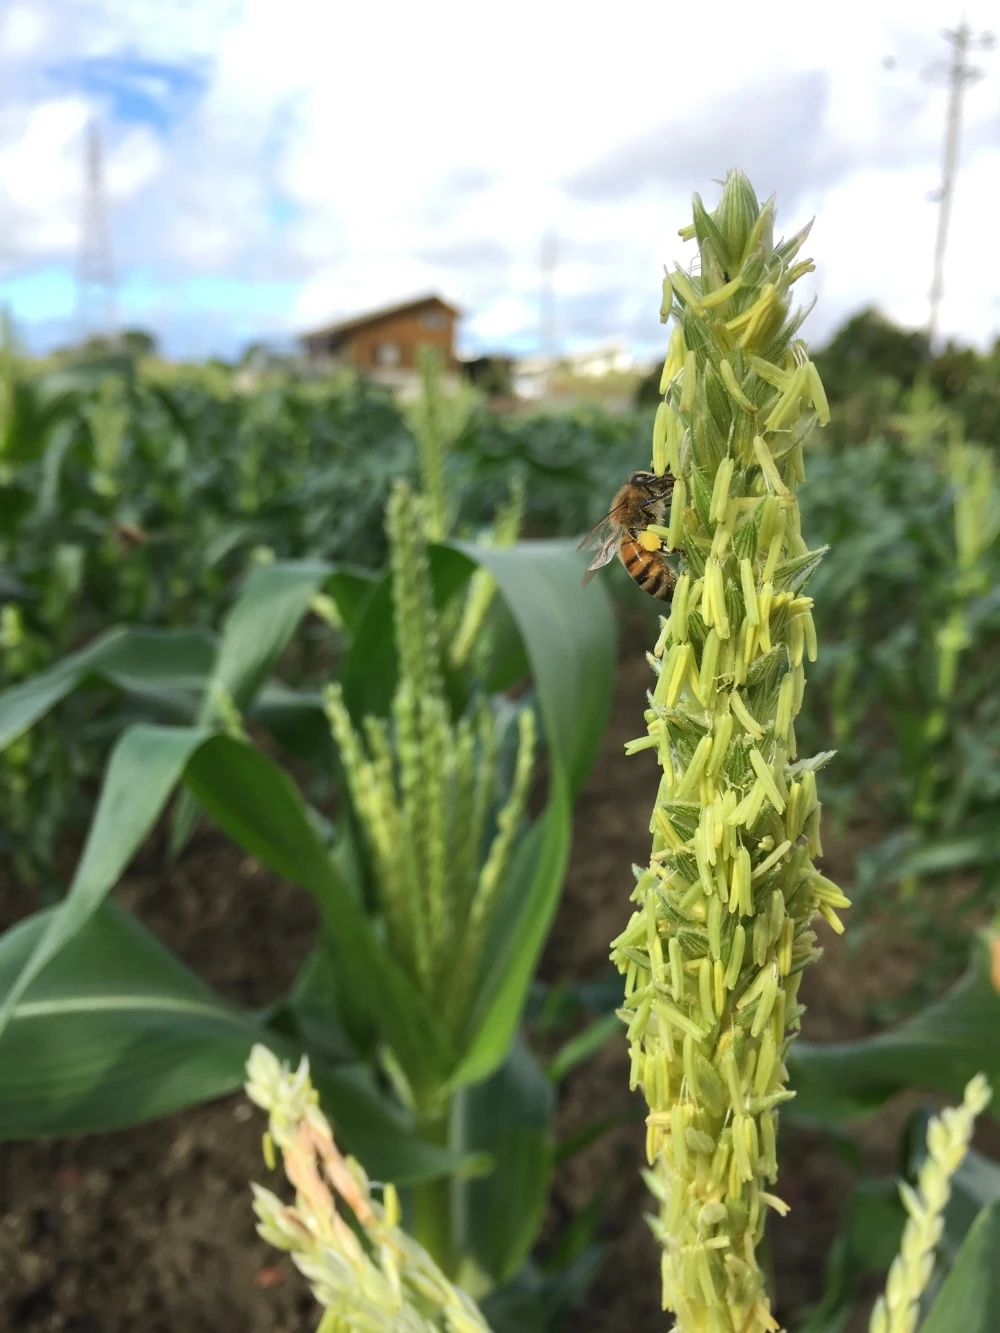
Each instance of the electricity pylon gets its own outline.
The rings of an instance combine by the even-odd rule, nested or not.
[[[85,147],[85,172],[80,240],[77,269],[77,332],[81,342],[91,337],[101,337],[111,340],[117,335],[117,301],[111,242],[110,222],[104,183],[102,142],[97,122],[93,120],[88,124]]]
[[[956,29],[944,31],[943,36],[953,49],[947,68],[949,94],[941,187],[936,196],[939,203],[939,212],[927,331],[928,347],[932,352],[943,294],[943,273],[958,157],[961,123],[962,99],[965,88],[982,76],[982,71],[970,65],[967,58],[971,51],[990,49],[995,41],[991,33],[974,34],[964,19]]]

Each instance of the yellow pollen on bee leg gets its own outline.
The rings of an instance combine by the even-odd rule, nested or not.
[[[636,540],[644,549],[651,552],[660,550],[663,544],[661,540],[656,534],[644,529],[638,533]]]

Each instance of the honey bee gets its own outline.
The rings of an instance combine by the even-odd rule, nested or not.
[[[590,581],[596,571],[610,562],[616,554],[633,580],[647,593],[664,601],[670,601],[677,576],[667,563],[663,551],[658,548],[650,549],[642,539],[642,533],[652,523],[661,524],[664,520],[666,505],[673,489],[674,479],[668,475],[659,476],[646,470],[633,473],[615,495],[610,511],[583,540],[577,549],[600,545],[584,576],[584,584]],[[655,542],[654,534],[647,534]]]

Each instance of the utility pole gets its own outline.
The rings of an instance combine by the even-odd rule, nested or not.
[[[77,331],[80,342],[97,335],[112,340],[117,334],[117,305],[108,210],[104,184],[102,143],[98,123],[93,119],[87,126],[85,146],[85,168],[81,228],[77,270]]]
[[[994,39],[991,33],[974,34],[964,19],[955,30],[944,30],[942,35],[953,49],[947,67],[949,94],[941,187],[937,193],[939,210],[927,335],[929,353],[933,350],[943,292],[943,273],[958,157],[963,93],[968,86],[982,76],[982,71],[968,64],[967,58],[971,51],[991,49]]]
[[[543,235],[541,253],[540,311],[539,352],[544,364],[543,381],[547,395],[556,353],[555,302],[555,273],[557,258],[557,239],[554,230]]]

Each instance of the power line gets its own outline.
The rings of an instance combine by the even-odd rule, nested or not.
[[[86,127],[84,185],[80,240],[77,269],[77,331],[81,342],[94,335],[112,339],[117,334],[117,297],[112,255],[110,223],[104,183],[102,142],[98,123],[93,119]]]
[[[971,51],[991,49],[994,41],[993,34],[986,32],[974,34],[964,19],[956,29],[944,31],[942,35],[953,49],[946,68],[949,91],[941,187],[937,193],[939,209],[927,332],[929,350],[933,348],[943,294],[943,274],[958,158],[961,124],[962,98],[966,88],[982,76],[982,71],[970,65],[967,58]]]

